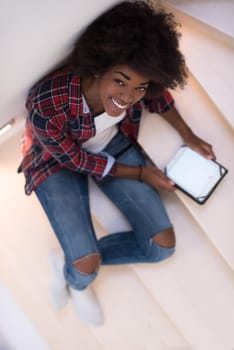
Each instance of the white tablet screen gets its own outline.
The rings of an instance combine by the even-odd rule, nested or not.
[[[179,186],[194,197],[198,199],[207,195],[219,180],[221,176],[219,164],[205,158],[188,147],[181,147],[181,148],[169,163],[166,168],[167,176],[175,182]]]

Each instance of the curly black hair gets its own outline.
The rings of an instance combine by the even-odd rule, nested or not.
[[[180,85],[181,89],[186,83],[187,74],[184,57],[179,49],[179,42],[180,34],[177,29],[179,25],[172,14],[166,12],[162,9],[156,10],[151,2],[146,0],[139,0],[135,1],[123,1],[109,9],[92,22],[81,34],[75,43],[74,48],[68,60],[68,62],[79,75],[81,78],[85,78],[102,74],[112,67],[118,65],[127,65],[140,74],[148,78],[150,82],[147,92],[147,96],[154,96],[161,92],[165,88],[169,88],[173,89]]]

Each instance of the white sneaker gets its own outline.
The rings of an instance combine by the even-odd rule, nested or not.
[[[71,299],[71,301],[73,305],[74,310],[78,318],[83,321],[93,325],[96,326],[100,325],[104,323],[103,313],[102,312],[101,307],[95,294],[91,287],[90,286],[83,290],[76,290],[70,287],[69,288]]]
[[[49,260],[51,268],[52,277],[51,284],[49,291],[49,296],[50,302],[53,306],[53,307],[57,309],[61,309],[64,308],[67,303],[69,298],[69,294],[67,284],[64,275],[63,271],[64,265],[64,256],[61,250],[55,250],[51,252],[49,256]]]

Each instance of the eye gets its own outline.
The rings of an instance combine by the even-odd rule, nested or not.
[[[125,85],[123,81],[119,79],[114,79],[114,82],[119,86],[124,86]]]
[[[147,87],[143,86],[139,87],[138,86],[137,90],[142,93],[145,93],[147,89]]]

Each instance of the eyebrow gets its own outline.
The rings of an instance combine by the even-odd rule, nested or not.
[[[131,80],[131,78],[123,72],[121,71],[114,71],[114,73],[117,73],[123,76],[125,79],[130,80]],[[146,85],[150,83],[150,81],[145,81],[147,82],[140,83],[140,85]]]

